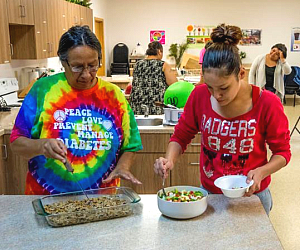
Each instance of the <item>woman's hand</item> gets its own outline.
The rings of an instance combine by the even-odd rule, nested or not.
[[[285,63],[285,59],[283,55],[283,52],[279,50],[279,56],[281,63]]]
[[[174,166],[173,162],[165,158],[161,157],[158,159],[156,159],[154,166],[154,172],[159,175],[163,178],[167,178],[169,170],[172,170]]]
[[[263,178],[263,174],[261,170],[261,168],[257,168],[248,172],[246,183],[247,182],[248,184],[252,180],[254,181],[253,185],[249,188],[248,192],[245,193],[245,196],[250,196],[255,192],[259,191],[260,189],[261,182]]]
[[[63,142],[59,140],[55,139],[40,139],[41,145],[41,149],[40,147],[41,153],[41,154],[48,158],[51,158],[59,160],[65,163],[65,158],[67,154],[67,148]]]
[[[135,184],[143,184],[136,178],[135,178],[133,174],[126,168],[121,166],[117,166],[110,174],[106,179],[101,182],[104,183],[108,183],[112,181],[113,179],[118,178],[122,178],[122,179],[130,181]]]

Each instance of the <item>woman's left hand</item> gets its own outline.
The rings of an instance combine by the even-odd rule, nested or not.
[[[255,181],[254,182],[252,186],[250,186],[248,192],[245,193],[245,196],[250,196],[255,192],[259,191],[260,189],[261,182],[263,178],[263,176],[262,172],[260,168],[257,168],[248,172],[246,183],[250,183],[251,180]]]
[[[122,178],[122,179],[130,181],[135,184],[142,184],[138,179],[134,177],[132,173],[127,169],[125,167],[117,166],[110,174],[104,181],[103,179],[103,183],[107,183],[111,181],[116,178]]]
[[[281,63],[284,63],[285,61],[285,59],[283,55],[283,52],[279,50],[279,56]]]

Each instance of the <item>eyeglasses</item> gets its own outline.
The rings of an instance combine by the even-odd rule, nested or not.
[[[98,71],[96,70],[98,70],[100,65],[90,66],[85,67],[81,66],[71,66],[68,61],[67,59],[66,61],[67,65],[68,65],[73,73],[82,73],[86,68],[90,73],[94,73]]]

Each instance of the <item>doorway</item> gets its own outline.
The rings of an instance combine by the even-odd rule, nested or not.
[[[106,72],[105,68],[106,60],[105,62],[105,57],[104,34],[104,20],[101,18],[96,18],[95,16],[95,23],[94,21],[95,27],[95,34],[99,41],[101,45],[102,51],[101,67],[98,69],[97,76],[103,76],[107,75],[104,73]]]

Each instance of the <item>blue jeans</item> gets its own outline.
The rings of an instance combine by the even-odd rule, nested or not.
[[[268,216],[272,208],[273,204],[272,197],[269,188],[266,188],[266,189],[254,195],[258,196]],[[207,190],[201,185],[201,189],[202,188],[208,192],[209,194],[213,194],[211,192]]]

